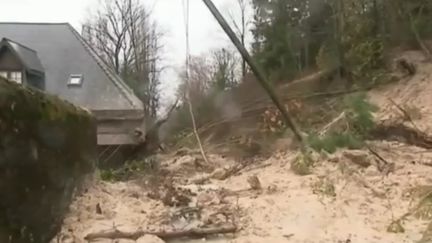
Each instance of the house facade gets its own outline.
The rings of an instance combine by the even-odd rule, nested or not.
[[[98,121],[98,145],[104,146],[135,144],[141,139],[136,136],[136,129],[144,130],[144,115],[142,103],[120,77],[111,70],[83,39],[77,31],[68,23],[53,24],[49,23],[0,23],[0,75],[12,81],[40,89],[57,96],[92,112]]]

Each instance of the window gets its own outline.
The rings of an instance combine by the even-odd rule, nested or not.
[[[79,86],[81,85],[83,80],[83,76],[81,74],[77,75],[79,74],[73,74],[75,75],[70,75],[69,82],[68,80],[68,85],[73,86]]]
[[[5,71],[0,71],[0,77],[7,78],[7,72]]]
[[[22,73],[20,72],[10,72],[10,80],[14,81],[18,83],[22,84]]]
[[[8,79],[12,81],[14,81],[21,84],[23,83],[23,79],[22,72],[12,71],[14,72],[0,71],[0,76]]]

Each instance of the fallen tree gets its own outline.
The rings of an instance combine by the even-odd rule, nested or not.
[[[117,229],[101,232],[91,233],[85,236],[85,240],[89,241],[101,239],[109,239],[113,240],[118,239],[127,239],[136,240],[145,235],[154,235],[164,240],[168,240],[172,239],[188,237],[193,238],[199,238],[217,234],[224,234],[233,233],[237,232],[238,228],[233,225],[228,226],[218,227],[204,228],[192,229],[177,231],[156,231],[156,232],[140,230],[133,232],[124,232]]]
[[[432,136],[429,135],[417,129],[408,126],[402,123],[396,123],[394,124],[378,124],[374,129],[370,131],[369,139],[378,140],[385,140],[396,141],[428,149],[432,149]]]

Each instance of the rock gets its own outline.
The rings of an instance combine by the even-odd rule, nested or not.
[[[211,178],[219,180],[223,180],[225,177],[227,173],[227,170],[223,168],[219,168],[217,169],[211,174]]]
[[[197,204],[201,206],[206,205],[208,205],[210,201],[211,202],[213,198],[211,194],[206,192],[202,193],[200,193],[197,197]]]
[[[203,207],[213,205],[220,205],[222,200],[221,195],[214,191],[208,191],[210,192],[206,192],[200,193],[197,197],[197,205],[201,207]]]
[[[165,241],[164,241],[158,237],[153,235],[144,235],[144,236],[140,238],[135,242],[138,243],[165,243]]]
[[[267,193],[270,194],[276,193],[278,190],[278,189],[277,185],[273,184],[272,184],[268,186],[267,189]]]
[[[332,163],[339,163],[341,158],[337,155],[330,154],[326,154],[327,158],[328,161]]]
[[[354,163],[362,167],[366,168],[370,166],[372,160],[369,155],[368,152],[360,150],[348,150],[343,152],[343,156],[349,159]]]
[[[20,85],[0,79],[0,145],[0,231],[13,237],[15,242],[48,242],[59,231],[64,215],[68,208],[74,192],[94,169],[96,158],[96,122],[88,113],[60,99],[36,90],[25,88]]]
[[[261,190],[262,188],[261,183],[259,179],[256,175],[252,176],[249,176],[247,180],[247,181],[249,184],[251,189],[254,190]]]

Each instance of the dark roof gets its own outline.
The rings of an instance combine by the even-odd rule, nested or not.
[[[36,65],[31,58],[26,55],[32,53],[29,48],[37,52],[45,72],[45,83],[46,91],[57,95],[73,103],[87,108],[91,110],[127,110],[142,111],[143,107],[141,102],[134,94],[132,90],[113,72],[104,63],[75,30],[69,23],[0,23],[0,38],[6,38],[13,41],[19,47],[20,51],[27,50],[22,53],[23,59],[29,59],[29,66]],[[68,81],[71,74],[83,74],[83,82],[81,87],[68,86]]]
[[[31,71],[35,71],[40,73],[44,73],[44,69],[38,56],[36,51],[19,43],[15,42],[12,40],[5,38],[3,38],[0,43],[0,47],[1,49],[4,45],[11,49],[16,54],[27,70]]]

